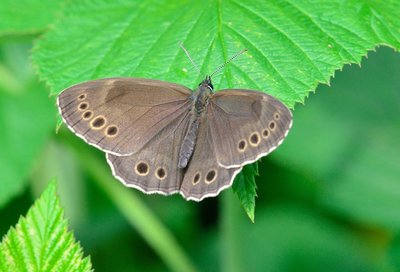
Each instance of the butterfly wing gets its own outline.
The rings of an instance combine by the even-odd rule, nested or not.
[[[218,195],[220,191],[231,186],[236,175],[241,169],[241,167],[233,168],[228,169],[220,166],[217,161],[216,152],[216,145],[221,143],[217,143],[213,141],[212,134],[210,130],[209,115],[205,114],[200,122],[198,135],[195,150],[185,173],[180,192],[185,199],[190,200],[200,201],[204,198]]]
[[[166,127],[155,137],[145,145],[143,149],[137,153],[129,156],[118,156],[107,153],[107,160],[112,169],[112,174],[126,186],[135,188],[147,193],[159,193],[165,195],[169,195],[179,191],[183,177],[183,169],[178,169],[178,160],[180,147],[188,125],[190,120],[189,112],[184,113]]]
[[[255,91],[233,89],[231,90],[222,90],[213,95],[210,101],[208,108],[210,119],[210,128],[215,148],[217,160],[220,165],[227,168],[236,168],[255,161],[273,151],[276,147],[280,145],[290,129],[292,122],[292,115],[289,109],[277,99],[264,93]]]
[[[129,78],[109,78],[86,82],[71,87],[65,90],[58,96],[57,102],[62,119],[72,131],[88,143],[106,152],[117,155],[128,155],[137,152],[156,135],[166,127],[173,128],[169,125],[179,116],[188,111],[191,104],[189,97],[192,93],[190,89],[180,85],[156,80]]]

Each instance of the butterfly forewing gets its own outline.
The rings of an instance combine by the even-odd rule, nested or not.
[[[273,151],[283,140],[286,136],[292,122],[292,116],[290,110],[283,104],[273,97],[263,93],[254,91],[232,89],[234,90],[223,90],[217,93],[212,97],[208,108],[208,112],[211,132],[214,143],[220,143],[215,145],[215,150],[218,163],[222,166],[228,168],[236,168],[255,161]]]
[[[87,142],[106,152],[118,155],[128,155],[137,152],[148,142],[163,129],[176,120],[177,116],[181,116],[187,112],[191,105],[189,98],[192,92],[184,86],[156,80],[128,78],[110,78],[91,81],[73,86],[62,92],[58,98],[58,106],[63,119],[70,129]]]

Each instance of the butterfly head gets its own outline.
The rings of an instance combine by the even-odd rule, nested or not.
[[[201,87],[209,89],[210,92],[212,93],[214,89],[214,88],[212,84],[211,78],[210,76],[206,76],[206,77],[199,85],[200,89]]]

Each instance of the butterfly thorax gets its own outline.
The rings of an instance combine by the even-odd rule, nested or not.
[[[213,86],[211,82],[211,78],[207,76],[205,80],[202,81],[199,85],[198,89],[195,91],[194,96],[194,101],[192,109],[196,112],[197,115],[201,115],[201,114],[206,108],[208,104],[208,101],[212,94],[213,90]]]
[[[187,130],[180,149],[178,167],[181,168],[186,168],[194,151],[199,128],[201,121],[203,115],[207,107],[209,99],[212,96],[213,86],[211,82],[211,79],[208,75],[205,80],[200,83],[198,88],[191,97],[191,99],[193,102],[190,113],[191,115],[190,122],[188,126]]]

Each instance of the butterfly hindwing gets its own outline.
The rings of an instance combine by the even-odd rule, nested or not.
[[[218,195],[220,191],[231,186],[235,176],[241,169],[241,167],[228,169],[220,166],[217,161],[216,154],[216,145],[222,143],[215,143],[212,138],[209,124],[209,118],[206,113],[201,120],[200,123],[196,145],[194,152],[184,176],[183,182],[180,191],[185,199],[199,201],[206,197],[214,196]]]
[[[166,195],[172,194],[179,191],[182,182],[184,170],[178,168],[178,156],[179,148],[190,120],[188,111],[185,115],[180,116],[170,124],[171,128],[167,127],[156,136],[140,151],[132,155],[126,156],[120,156],[107,154],[107,160],[112,169],[113,175],[121,181],[126,186],[136,188],[146,193],[158,193]]]

